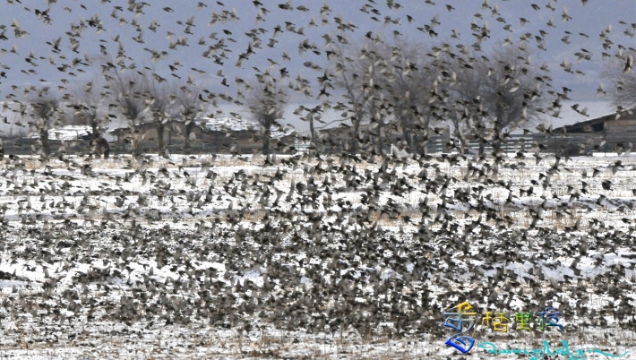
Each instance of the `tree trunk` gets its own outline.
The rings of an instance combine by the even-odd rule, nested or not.
[[[49,138],[49,130],[44,128],[39,129],[40,134],[40,138],[42,145],[42,150],[44,155],[46,156],[50,155],[51,152]]]
[[[459,144],[460,146],[459,151],[461,155],[465,154],[468,147],[468,142],[465,137],[460,127],[461,123],[459,119],[453,119],[453,124],[455,128],[454,131],[455,137],[459,139]]]
[[[310,145],[307,150],[307,153],[312,155],[316,153],[319,153],[318,149],[318,145],[315,138],[315,134],[314,119],[313,114],[309,114],[310,135]]]
[[[467,149],[469,144],[468,143],[465,139],[461,138],[460,139],[459,145],[460,145],[459,153],[462,155],[466,154]]]
[[[355,155],[358,151],[359,145],[358,141],[360,125],[361,117],[357,114],[356,113],[356,117],[353,123],[353,132],[351,135],[351,146],[350,153]]]
[[[192,132],[194,125],[194,121],[190,121],[186,123],[185,128],[185,132],[184,143],[185,153],[188,154],[190,153],[190,141],[189,137],[191,132]]]
[[[376,126],[377,148],[377,152],[380,156],[385,154],[383,146],[382,128],[382,124],[381,120],[377,119],[376,118],[377,128]]]
[[[140,150],[140,138],[138,137],[136,137],[131,140],[131,148],[133,156],[137,157],[141,155]]]
[[[411,154],[415,153],[415,145],[414,136],[415,136],[412,131],[412,120],[408,119],[403,119],[402,124],[402,129],[403,137]]]
[[[158,152],[161,156],[165,156],[164,145],[164,133],[165,127],[163,123],[159,122],[156,127],[157,134],[158,148]]]
[[[140,151],[141,149],[141,135],[140,130],[138,125],[135,125],[134,121],[132,121],[132,134],[128,135],[130,140],[130,145],[132,154],[135,158],[141,155]]]
[[[264,132],[263,139],[263,144],[262,151],[264,155],[269,155],[270,153],[270,145],[271,129],[268,127],[266,127]]]
[[[311,143],[314,144],[315,140],[315,134],[314,123],[314,119],[313,114],[310,113],[308,116],[309,118],[310,131],[310,135]]]

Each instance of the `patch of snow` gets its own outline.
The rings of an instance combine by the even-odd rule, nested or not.
[[[260,131],[261,127],[258,122],[243,118],[221,117],[216,118],[210,117],[199,117],[198,122],[208,130],[213,131],[227,132],[232,131]],[[271,138],[281,138],[292,134],[296,131],[293,128],[274,125],[271,130]]]
[[[71,141],[78,140],[81,136],[85,136],[89,134],[92,130],[90,126],[76,125],[68,125],[58,128],[54,128],[49,130],[48,136],[49,140]],[[40,137],[39,133],[35,132],[31,132],[27,137],[28,138],[39,139]]]

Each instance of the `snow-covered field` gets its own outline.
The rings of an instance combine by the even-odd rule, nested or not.
[[[505,349],[543,349],[544,338],[555,349],[566,339],[571,350],[596,349],[636,359],[636,180],[636,154],[565,159],[546,154],[514,154],[507,158],[481,160],[452,154],[402,159],[278,156],[172,156],[169,160],[149,155],[138,159],[117,155],[107,160],[70,157],[42,162],[36,157],[5,157],[0,165],[1,263],[0,358],[68,359],[137,358],[400,358],[444,359],[462,354],[443,343],[455,333],[444,324],[444,311],[468,300],[480,314],[490,311],[537,313],[550,305],[559,309],[565,332],[539,331],[495,333],[476,319],[475,346],[464,359],[519,358],[508,354],[492,355],[477,346],[490,341]],[[587,358],[607,358],[589,351]]]

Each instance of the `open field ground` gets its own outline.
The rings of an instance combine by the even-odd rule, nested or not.
[[[519,154],[504,158],[466,158],[452,153],[421,158],[361,158],[281,156],[172,156],[166,159],[150,155],[138,158],[117,155],[107,160],[70,157],[45,161],[29,156],[5,156],[0,164],[0,288],[0,358],[61,359],[130,358],[134,359],[213,358],[438,359],[459,358],[460,352],[443,344],[454,332],[444,325],[444,311],[468,300],[480,314],[502,310],[512,319],[508,333],[495,333],[478,318],[470,336],[477,341],[465,359],[515,358],[519,355],[489,354],[477,345],[491,341],[501,348],[542,349],[545,338],[554,349],[567,339],[571,351],[595,349],[636,359],[636,154],[560,158],[547,154]],[[515,312],[542,312],[548,305],[559,309],[563,334],[552,327],[540,332],[533,317],[530,332],[515,331]],[[607,358],[599,353],[585,352],[588,359]]]

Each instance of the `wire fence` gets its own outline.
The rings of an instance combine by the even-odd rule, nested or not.
[[[480,153],[492,154],[495,145],[499,147],[501,152],[507,153],[530,152],[551,153],[571,156],[590,155],[594,152],[628,152],[633,149],[625,142],[609,139],[597,134],[550,135],[533,134],[529,135],[511,135],[506,139],[496,144],[489,142],[470,141],[463,145],[465,153],[476,154]],[[187,149],[184,142],[174,142],[166,141],[164,147],[167,152],[173,154],[253,154],[262,152],[262,143],[258,141],[234,141],[223,139],[217,141],[192,141]],[[348,149],[346,141],[331,142],[317,141],[313,143],[309,141],[289,140],[284,141],[276,139],[272,143],[272,152],[284,154],[305,153],[310,152],[314,153],[333,154],[346,152]],[[0,150],[5,154],[22,155],[37,154],[41,147],[38,139],[30,138],[12,137],[10,138],[1,138]],[[416,144],[416,153],[442,153],[458,151],[462,146],[457,139],[447,136],[437,136]],[[89,154],[91,149],[87,141],[78,139],[69,141],[50,140],[52,154]],[[123,141],[110,142],[110,153],[115,154],[131,154],[131,147]],[[158,153],[159,149],[156,141],[141,141],[139,149],[141,153]],[[388,140],[384,145],[384,151],[390,154],[396,142]]]

